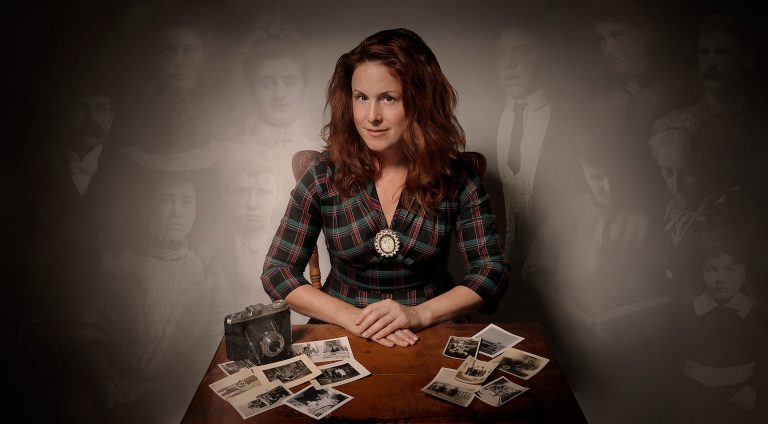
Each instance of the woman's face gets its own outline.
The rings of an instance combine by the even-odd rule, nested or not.
[[[740,292],[741,288],[746,282],[745,265],[736,263],[730,255],[723,254],[717,257],[708,259],[703,265],[702,270],[706,291],[713,299],[722,303],[726,302]]]
[[[299,114],[299,110],[302,105],[304,94],[304,84],[302,71],[296,60],[286,57],[265,59],[259,64],[253,77],[251,89],[259,115],[263,120],[272,125],[282,127],[292,124],[297,118]]]
[[[153,236],[167,240],[182,240],[189,234],[196,216],[195,189],[191,182],[183,181],[164,181],[156,188],[151,199],[149,210],[150,231]]]
[[[352,90],[352,108],[356,128],[367,147],[375,153],[385,153],[402,148],[402,139],[408,123],[404,108],[402,96],[402,86],[400,81],[387,66],[379,63],[365,62],[357,67],[352,76],[351,86]]]

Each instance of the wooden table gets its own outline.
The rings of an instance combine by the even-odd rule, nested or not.
[[[550,358],[550,362],[536,375],[526,381],[496,369],[486,382],[503,375],[513,382],[529,388],[527,392],[499,407],[492,407],[477,399],[464,408],[428,395],[420,390],[435,376],[441,367],[458,368],[462,361],[443,356],[442,351],[450,335],[472,336],[487,324],[441,324],[418,333],[420,338],[416,345],[406,348],[387,348],[366,339],[349,336],[354,357],[371,372],[371,376],[339,386],[335,388],[355,398],[323,419],[328,422],[406,422],[410,423],[485,422],[499,422],[522,423],[545,422],[581,423],[586,421],[543,336],[540,325],[529,323],[519,324],[498,324],[502,328],[525,338],[516,348]],[[227,361],[223,344],[219,348],[183,419],[183,423],[239,423],[244,421],[232,406],[214,393],[207,385],[227,376],[217,365]],[[346,331],[333,325],[293,325],[294,343],[334,338],[347,335]],[[317,421],[286,406],[281,406],[250,418],[248,422],[270,423],[287,422],[292,423]],[[307,383],[291,389],[294,393],[305,387]],[[479,358],[488,360],[484,355],[478,354]]]

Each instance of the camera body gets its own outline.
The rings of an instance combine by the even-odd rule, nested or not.
[[[293,357],[292,347],[292,336],[290,318],[290,310],[284,300],[279,300],[267,305],[257,304],[248,306],[242,311],[227,315],[224,320],[226,349],[227,359],[236,360],[248,359],[256,365],[268,364]]]

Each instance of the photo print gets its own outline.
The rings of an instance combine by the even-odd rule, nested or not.
[[[489,362],[478,360],[473,357],[467,357],[457,370],[456,379],[462,382],[470,384],[481,384],[491,375],[498,365],[498,363]]]
[[[348,337],[344,336],[339,338],[315,341],[303,343],[296,343],[291,346],[296,355],[306,354],[313,363],[333,361],[344,359],[353,358],[352,350],[349,341]]]
[[[491,361],[499,364],[498,369],[526,380],[530,378],[541,370],[549,361],[549,359],[513,348],[508,348],[499,356]]]
[[[210,384],[209,387],[221,397],[226,400],[245,392],[254,387],[261,386],[261,382],[253,372],[249,369],[243,369],[232,375]]]
[[[286,388],[279,381],[275,381],[263,386],[254,388],[229,399],[230,404],[236,409],[243,419],[246,419],[281,405],[285,399],[292,395],[291,391]]]
[[[479,350],[482,353],[493,358],[500,354],[505,349],[513,346],[524,340],[524,338],[513,334],[493,324],[490,324],[472,337],[476,337],[481,338],[481,342]]]
[[[437,375],[424,387],[421,390],[428,394],[458,405],[464,407],[468,406],[475,397],[475,393],[481,386],[462,383],[456,380],[456,370],[445,368],[441,368]]]
[[[256,364],[254,364],[248,359],[244,359],[242,360],[238,360],[226,362],[218,365],[220,369],[230,376],[238,372],[242,369],[249,368],[256,366]]]
[[[306,355],[300,355],[293,358],[267,365],[252,368],[253,372],[263,384],[278,380],[284,384],[286,388],[290,388],[308,381],[320,375],[321,371],[317,367]]]
[[[320,419],[332,412],[351,400],[353,397],[332,388],[317,388],[311,385],[285,400],[284,404],[315,419]]]
[[[508,380],[502,376],[484,386],[475,393],[478,399],[492,406],[497,407],[520,395],[529,389],[518,385]]]
[[[352,358],[347,360],[318,367],[323,374],[310,382],[317,388],[326,387],[333,387],[357,380],[370,375],[370,372],[361,364]]]
[[[462,360],[468,357],[476,357],[480,343],[480,338],[454,336],[450,336],[443,352],[444,355],[455,359],[460,359]]]

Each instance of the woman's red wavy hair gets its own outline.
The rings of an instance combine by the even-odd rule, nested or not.
[[[380,163],[373,153],[369,150],[357,131],[353,118],[351,81],[354,70],[360,65],[367,62],[379,63],[389,67],[401,82],[403,93],[403,103],[408,123],[402,142],[410,167],[402,195],[403,205],[410,208],[413,201],[420,207],[420,213],[425,214],[437,207],[449,188],[445,183],[445,177],[451,175],[451,163],[465,147],[465,133],[455,117],[457,94],[443,73],[433,52],[415,32],[405,29],[393,29],[379,32],[368,37],[352,50],[339,58],[328,87],[326,109],[330,109],[330,122],[323,127],[322,134],[335,169],[333,184],[342,196],[349,197],[363,184],[376,181],[380,174]]]

